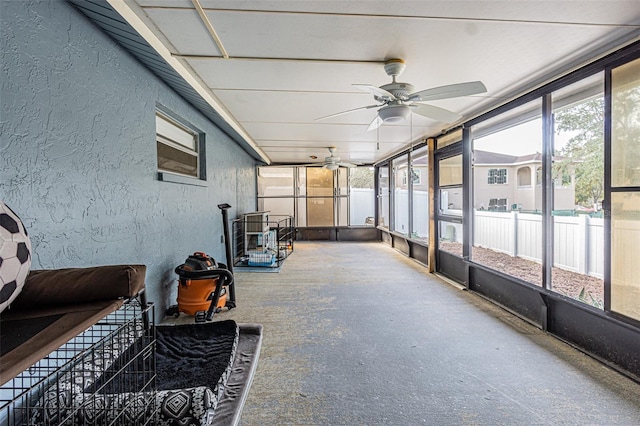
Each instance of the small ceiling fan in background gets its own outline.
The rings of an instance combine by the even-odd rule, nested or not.
[[[416,92],[413,85],[396,81],[396,77],[400,76],[406,66],[402,59],[389,59],[384,66],[385,72],[392,77],[392,83],[378,87],[368,84],[352,84],[359,89],[371,93],[379,104],[365,106],[321,117],[315,120],[322,120],[357,111],[367,109],[379,108],[376,117],[370,124],[366,131],[374,130],[385,122],[397,122],[407,119],[412,112],[428,118],[447,123],[454,122],[461,118],[459,114],[449,110],[420,102],[424,102],[473,95],[486,92],[487,90],[483,83],[479,81],[460,83],[432,88]]]
[[[321,166],[329,170],[336,170],[340,167],[352,168],[358,166],[355,164],[341,161],[341,158],[335,155],[336,147],[328,147],[329,153],[330,151],[330,156],[326,157],[324,162],[307,164],[302,166]]]

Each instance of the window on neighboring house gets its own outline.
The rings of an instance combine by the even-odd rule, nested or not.
[[[488,211],[497,211],[506,212],[507,210],[507,200],[506,198],[502,198],[498,199],[496,198],[492,198],[494,199],[490,199]]]
[[[536,184],[537,186],[541,186],[542,182],[542,169],[541,167],[537,167],[536,170]]]
[[[157,163],[159,173],[167,172],[170,173],[205,180],[204,171],[203,138],[204,136],[197,131],[179,123],[164,113],[156,112],[156,119]]]
[[[507,182],[507,169],[489,169],[488,176],[488,184],[506,184]]]

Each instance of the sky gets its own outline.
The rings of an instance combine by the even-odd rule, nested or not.
[[[511,155],[519,156],[538,152],[542,152],[542,128],[541,119],[537,119],[525,123],[475,140],[474,143],[474,149]],[[555,140],[556,150],[561,149],[568,141],[571,135],[566,133],[561,135],[555,135]]]

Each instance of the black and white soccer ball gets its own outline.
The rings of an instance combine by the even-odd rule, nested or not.
[[[18,296],[21,291],[27,277],[31,263],[31,243],[26,230],[23,224],[19,218],[4,202],[0,201],[0,313]]]

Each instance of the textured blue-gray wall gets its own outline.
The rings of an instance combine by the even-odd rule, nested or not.
[[[71,6],[63,0],[29,1],[0,1],[1,90],[0,95],[0,197],[21,216],[30,234],[34,250],[32,269],[139,263],[147,265],[147,294],[157,307],[156,317],[161,317],[166,306],[175,302],[177,290],[173,269],[195,251],[205,251],[221,262],[225,262],[224,247],[220,240],[223,230],[219,203],[231,203],[230,218],[256,208],[254,160],[226,135]],[[186,185],[157,181],[155,113],[157,103],[187,120],[206,134],[207,187]]]

